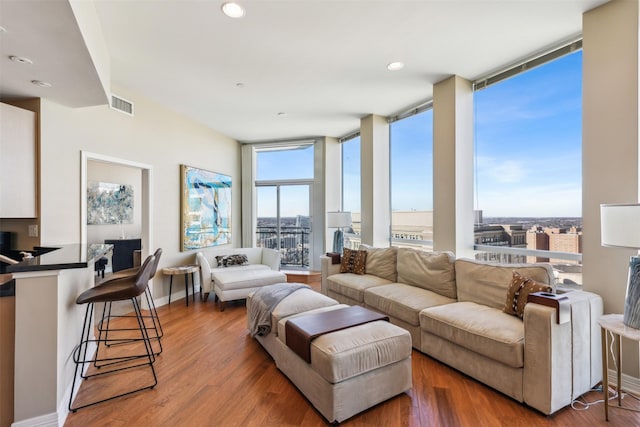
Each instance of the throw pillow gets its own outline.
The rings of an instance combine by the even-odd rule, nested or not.
[[[530,293],[539,292],[552,292],[551,286],[534,281],[534,280],[521,275],[518,272],[514,271],[511,283],[508,289],[506,303],[503,311],[508,314],[511,314],[523,319],[524,312],[524,308],[527,302],[527,298]]]
[[[230,255],[224,255],[216,256],[216,259],[218,267],[225,267],[245,265],[248,264],[248,257],[244,254],[234,254]]]
[[[340,273],[354,273],[360,275],[366,274],[365,273],[366,260],[367,252],[363,250],[353,250],[345,248],[343,254],[340,271]]]

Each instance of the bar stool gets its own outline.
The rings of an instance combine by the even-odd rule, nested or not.
[[[162,344],[160,339],[163,335],[163,330],[150,289],[147,285],[145,292],[145,296],[150,314],[142,316],[145,321],[145,328],[149,331],[153,330],[153,334],[149,336],[153,340],[157,340],[159,350],[154,352],[155,356],[161,354],[163,349]],[[115,329],[110,327],[109,323],[112,318],[135,317],[134,315],[111,315],[112,305],[112,301],[103,305],[103,312],[101,320],[98,324],[98,330],[101,336],[105,332],[105,339],[108,331],[134,330],[138,328],[123,328]],[[100,282],[95,286],[102,286],[114,280],[118,280],[127,277],[136,276],[150,259],[148,256],[142,266],[120,271]],[[162,254],[162,249],[158,248],[154,254],[153,264],[150,275],[151,280],[156,274],[160,258]],[[152,326],[147,326],[146,319],[151,319]],[[119,344],[117,342],[108,345]],[[103,325],[106,320],[106,326]]]
[[[153,365],[155,357],[137,298],[144,293],[148,285],[155,258],[152,254],[145,262],[136,276],[123,277],[86,290],[77,297],[76,304],[87,304],[86,311],[79,345],[74,349],[73,360],[76,365],[68,408],[73,412],[83,408],[147,389],[153,389],[157,383],[157,376]],[[136,347],[136,353],[123,351],[116,356],[101,355],[106,350],[102,347],[113,342],[123,342],[122,339],[103,338],[101,333],[98,339],[91,339],[92,331],[93,309],[95,303],[105,303],[130,300],[134,310],[140,336],[125,341],[129,345],[143,343],[144,353],[139,353],[140,349]],[[151,384],[125,391],[118,394],[74,407],[72,406],[76,382],[80,369],[80,376],[84,379],[110,374],[145,366],[149,368],[154,380]],[[93,364],[97,372],[86,374],[84,367],[89,364]],[[96,344],[95,355],[88,358],[89,345]]]

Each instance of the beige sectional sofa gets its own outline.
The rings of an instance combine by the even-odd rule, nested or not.
[[[322,257],[322,292],[341,303],[353,305],[358,304],[389,315],[391,322],[408,330],[411,334],[414,348],[461,371],[501,392],[546,414],[552,414],[586,392],[601,380],[600,334],[597,322],[603,311],[602,299],[596,294],[580,291],[566,292],[569,314],[563,323],[556,323],[556,308],[532,303],[525,304],[523,319],[503,311],[514,272],[554,288],[553,269],[547,264],[499,265],[467,259],[456,259],[451,252],[432,253],[406,248],[367,248],[365,274],[340,273],[340,264],[332,264],[330,257]]]

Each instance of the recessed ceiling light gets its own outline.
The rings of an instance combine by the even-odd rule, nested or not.
[[[222,10],[225,15],[232,18],[240,18],[245,15],[245,11],[243,7],[239,4],[234,2],[227,2],[222,4]]]
[[[387,65],[387,69],[391,71],[396,71],[400,70],[404,68],[404,63],[402,62],[392,62]]]
[[[245,83],[240,82],[236,83],[236,87],[241,88],[242,88],[246,85],[243,84]]]
[[[48,82],[37,80],[31,80],[31,83],[37,86],[42,87],[52,87],[52,84]]]
[[[278,112],[277,115],[280,116],[287,116],[287,113],[285,112]]]
[[[6,29],[4,27],[0,26],[0,33],[2,33],[6,32]]]
[[[33,64],[33,61],[28,58],[24,57],[16,56],[9,56],[9,59],[12,61],[24,64]]]

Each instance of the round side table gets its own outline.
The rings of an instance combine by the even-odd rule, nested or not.
[[[163,274],[170,276],[169,303],[170,306],[171,300],[172,286],[173,276],[176,275],[184,274],[186,305],[189,306],[188,290],[189,278],[189,274],[191,274],[191,278],[192,290],[193,301],[195,302],[195,289],[194,274],[199,271],[199,265],[186,265],[188,266],[172,267],[167,267],[162,269]]]

